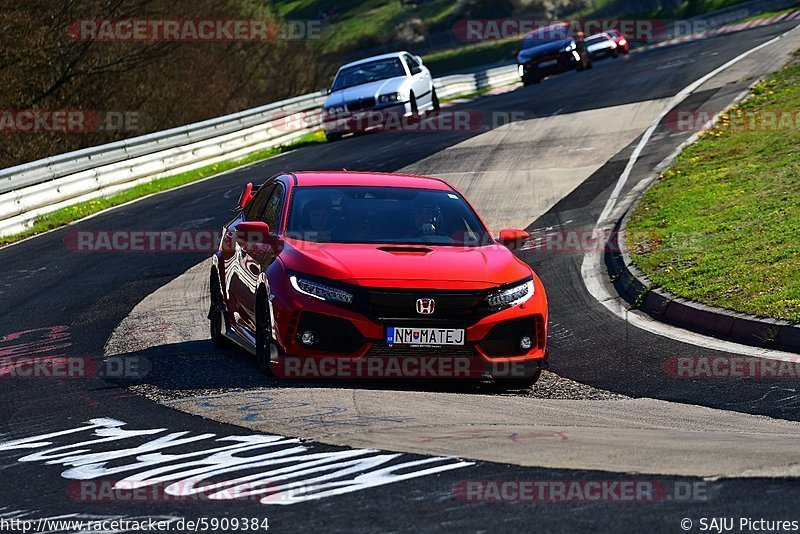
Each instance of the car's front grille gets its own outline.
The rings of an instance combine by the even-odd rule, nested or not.
[[[484,303],[489,291],[453,292],[418,290],[412,292],[365,289],[358,294],[355,302],[361,312],[380,321],[392,321],[396,326],[413,322],[415,326],[438,326],[467,327],[488,314],[488,309]],[[417,312],[417,303],[418,299],[430,299],[434,301],[432,314],[422,314]]]
[[[472,345],[458,346],[424,347],[417,347],[398,345],[390,346],[384,343],[374,343],[366,355],[370,357],[405,357],[456,358],[470,358],[475,354]]]
[[[346,107],[349,112],[352,112],[371,109],[375,107],[375,97],[370,97],[347,103]]]

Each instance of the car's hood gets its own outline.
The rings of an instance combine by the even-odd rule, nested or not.
[[[411,283],[417,287],[474,289],[491,287],[521,279],[531,274],[530,268],[514,256],[510,250],[500,245],[490,245],[479,247],[412,246],[394,245],[336,244],[318,244],[287,239],[281,257],[287,270],[369,287],[408,287]]]
[[[572,39],[563,39],[563,40],[547,42],[528,48],[521,50],[518,54],[518,62],[525,63],[535,58],[558,53],[572,42]]]
[[[336,106],[359,100],[365,98],[377,98],[379,95],[400,92],[403,85],[406,81],[408,77],[396,77],[347,88],[337,91],[331,93],[326,100],[324,106],[327,107]]]

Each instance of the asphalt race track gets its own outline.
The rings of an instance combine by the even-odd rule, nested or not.
[[[0,355],[45,353],[54,356],[132,355],[148,364],[149,374],[136,382],[97,378],[4,380],[0,392],[3,518],[39,519],[71,515],[83,518],[269,518],[269,527],[280,532],[314,528],[335,531],[487,530],[491,529],[573,531],[580,529],[680,532],[683,518],[717,517],[796,519],[800,469],[800,403],[795,380],[678,379],[664,370],[669,358],[723,353],[646,331],[610,312],[587,291],[581,271],[583,253],[521,251],[547,286],[551,317],[551,372],[530,392],[502,394],[483,384],[467,391],[434,384],[284,382],[263,377],[242,352],[217,350],[204,338],[203,288],[186,280],[203,281],[205,253],[74,252],[66,244],[78,230],[218,230],[226,222],[244,181],[258,182],[284,170],[336,169],[420,172],[447,178],[460,188],[496,230],[501,226],[591,231],[641,135],[669,97],[731,59],[791,29],[794,23],[780,23],[597,63],[592,71],[560,75],[540,84],[450,107],[484,115],[510,113],[523,128],[499,126],[491,131],[425,132],[372,134],[300,149],[274,159],[117,208],[73,225],[0,250],[4,274],[0,284]],[[469,498],[470,480],[634,482],[663,489],[655,499],[554,502],[493,502]],[[89,480],[193,480],[198,487],[204,475],[222,481],[252,474],[240,480],[243,498],[225,495],[195,503],[153,498],[110,503],[83,497],[76,484]],[[796,33],[739,62],[696,90],[681,106],[688,110],[721,110],[758,77],[778,68],[797,41]],[[280,484],[281,474],[268,465],[282,454],[308,455],[306,484],[329,484],[330,494],[314,500],[246,497],[247,491]],[[651,175],[653,168],[693,133],[659,127],[634,167],[621,197]],[[309,414],[298,410],[266,420],[253,405],[269,396],[286,408],[340,405],[350,410],[345,421],[309,425]],[[334,485],[314,459],[347,465],[348,460],[373,459],[354,466],[373,474],[339,473],[353,485]],[[283,451],[261,465],[237,464],[237,458],[261,453],[260,448]],[[399,415],[386,407],[413,407]],[[224,404],[231,395],[249,401]],[[158,469],[169,462],[181,462],[181,467]],[[228,445],[231,456],[214,452]]]

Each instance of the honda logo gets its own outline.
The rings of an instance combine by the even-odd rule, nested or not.
[[[418,314],[422,314],[429,315],[434,313],[435,305],[435,300],[428,298],[424,298],[416,300],[416,310]]]

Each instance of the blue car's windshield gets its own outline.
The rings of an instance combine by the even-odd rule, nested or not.
[[[380,80],[407,75],[400,58],[387,58],[389,59],[379,60],[361,64],[346,68],[340,70],[335,79],[332,87],[332,91],[336,91]]]
[[[471,246],[481,246],[491,243],[492,239],[474,212],[460,195],[447,191],[421,189],[366,186],[320,186],[296,188],[292,196],[286,232],[287,237],[311,242]]]
[[[538,29],[528,33],[523,38],[521,45],[522,50],[542,45],[548,43],[552,43],[562,41],[571,37],[569,27],[565,25],[555,25],[548,27]]]

